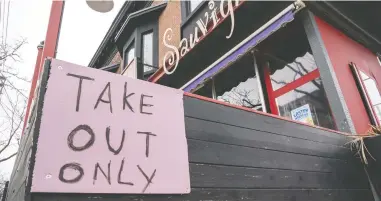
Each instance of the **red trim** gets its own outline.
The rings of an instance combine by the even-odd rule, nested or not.
[[[43,46],[42,48],[38,48],[38,52],[36,62],[34,71],[32,81],[30,90],[29,97],[32,97],[34,94],[39,73],[39,66],[41,65],[41,61],[43,49]],[[28,101],[25,115],[24,119],[23,130],[25,129],[27,123],[26,119],[28,118],[30,111],[30,107],[32,99],[33,98],[29,98]],[[24,133],[22,130],[22,134]]]
[[[154,83],[158,81],[165,73],[163,69],[163,66],[161,66],[155,73],[148,78],[148,81]],[[211,33],[213,32],[213,30],[217,28],[219,24],[220,24],[225,21],[228,17],[226,17],[219,21],[214,28],[214,29],[209,30],[207,33],[199,38],[199,42],[196,43],[192,49],[191,49],[186,53],[185,53],[183,57],[188,53],[195,47],[205,38]],[[245,1],[240,1],[239,5],[236,6],[233,11],[234,12],[240,7],[242,6]],[[210,27],[213,22],[214,21],[209,21],[207,25],[207,27]],[[168,69],[169,70],[175,66],[173,65],[166,68]],[[167,59],[166,62],[167,64],[169,61],[169,59]],[[221,15],[219,12],[218,17],[222,16]],[[178,50],[180,51],[180,47]],[[179,58],[179,59],[180,60],[182,57]]]
[[[289,83],[273,92],[273,96],[276,98],[286,93],[303,85],[321,76],[318,69],[316,69],[311,72],[310,72],[295,80]]]
[[[312,125],[297,121],[292,120],[276,115],[262,112],[240,106],[234,105],[229,103],[223,102],[210,98],[194,94],[188,92],[184,92],[184,96],[192,97],[201,100],[218,104],[233,108],[250,112],[265,116],[274,118],[302,125],[327,131],[342,135],[348,136],[352,136],[354,135],[350,134],[322,127]]]
[[[55,55],[58,41],[59,33],[64,5],[64,1],[52,1],[52,3],[49,21],[45,40],[44,47],[42,51],[42,55],[38,54],[35,69],[35,71],[31,85],[30,96],[29,94],[28,102],[24,119],[24,124],[23,128],[22,133],[23,134],[27,123],[30,110],[31,103],[34,95],[36,84],[42,70],[43,65],[45,58],[50,57],[55,59]]]
[[[271,80],[270,75],[270,71],[268,66],[266,64],[264,67],[264,76],[265,82],[268,98],[269,106],[271,111],[270,112],[275,115],[279,115],[278,107],[277,106],[274,95]]]

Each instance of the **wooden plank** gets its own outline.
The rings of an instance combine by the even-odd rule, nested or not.
[[[280,169],[325,172],[331,172],[344,171],[348,173],[364,174],[363,169],[355,163],[351,163],[347,161],[328,158],[290,153],[246,147],[196,140],[188,139],[189,161],[196,163],[216,164],[225,165],[251,167],[269,168]]]
[[[241,110],[210,102],[197,99],[192,97],[184,96],[184,108],[185,116],[218,122],[230,125],[233,125],[250,129],[284,135],[329,144],[341,146],[345,145],[349,140],[345,136],[324,130],[303,125],[256,113]]]
[[[368,182],[366,178],[359,174],[340,174],[340,172],[331,173],[313,172],[286,170],[273,169],[253,168],[239,167],[216,165],[198,164],[190,163],[191,181],[191,186],[199,188],[264,188],[269,189],[278,188],[298,188],[302,189],[314,188],[337,189],[369,189]]]
[[[377,194],[381,197],[381,171],[380,173],[381,165],[381,154],[380,150],[381,144],[381,138],[379,135],[378,137],[365,139],[365,144],[369,152],[372,156],[372,157],[367,154],[367,158],[369,163],[366,167],[371,181],[373,185],[376,190]],[[374,159],[371,158],[373,157]]]
[[[286,189],[206,189],[192,188],[191,194],[185,195],[99,195],[79,194],[75,195],[67,194],[33,194],[33,201],[122,201],[120,200],[127,201],[204,201],[208,200],[221,201],[235,201],[239,200],[244,201],[372,201],[374,200],[371,193],[367,190],[352,190],[330,189],[292,189],[294,190]]]
[[[353,154],[348,148],[339,146],[326,144],[318,142],[281,135],[234,126],[188,117],[186,117],[185,122],[187,137],[192,139],[196,139],[217,142],[260,148],[265,149],[274,150],[318,156],[344,159],[353,158]]]

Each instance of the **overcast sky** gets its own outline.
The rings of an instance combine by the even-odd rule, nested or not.
[[[124,0],[115,0],[114,9],[108,13],[99,13],[90,9],[87,5],[85,0],[66,0],[59,42],[58,47],[57,58],[81,65],[87,65],[91,59],[106,33],[117,13],[123,4]],[[26,38],[28,43],[19,52],[23,61],[12,65],[22,73],[22,75],[31,79],[34,69],[37,53],[37,45],[45,38],[50,12],[52,0],[11,0],[10,5],[8,23],[8,30],[7,44],[12,43],[21,38]],[[0,173],[4,173],[9,174],[12,170],[14,159],[0,165]],[[20,87],[27,89],[29,94],[30,85],[26,83],[19,83]],[[6,1],[6,7],[9,0],[0,0],[3,10],[4,1]]]

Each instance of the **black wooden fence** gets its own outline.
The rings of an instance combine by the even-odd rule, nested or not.
[[[28,155],[28,151],[23,151],[17,159],[16,168],[27,167],[28,161],[32,158],[30,167],[13,173],[8,193],[7,201],[20,201],[25,199],[29,201],[125,201],[129,200],[138,201],[191,201],[210,200],[223,201],[249,200],[272,201],[369,201],[374,200],[369,185],[364,169],[360,162],[345,145],[349,139],[343,135],[260,114],[234,108],[184,95],[185,124],[188,142],[191,183],[192,190],[190,194],[184,195],[114,195],[35,193],[29,194],[30,180],[27,176],[30,168],[33,168],[33,155]],[[30,145],[38,134],[28,133],[33,137],[24,136],[25,140],[24,146]],[[38,123],[38,114],[43,100],[39,100],[37,106],[37,125]],[[46,73],[41,82],[44,90],[47,77]],[[38,127],[32,124],[31,128]],[[42,91],[39,97],[43,97]]]
[[[365,143],[368,150],[371,155],[370,156],[367,152],[367,158],[369,162],[369,163],[366,167],[367,170],[371,181],[375,190],[379,197],[381,197],[381,136],[377,136],[379,137],[372,138],[365,140]]]

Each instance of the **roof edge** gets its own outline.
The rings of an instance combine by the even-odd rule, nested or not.
[[[163,11],[167,5],[167,2],[164,2],[157,5],[148,7],[147,7],[143,9],[136,11],[130,14],[122,25],[120,29],[118,30],[117,31],[116,35],[114,39],[114,41],[117,41],[125,29],[127,25],[133,19],[139,17],[143,15],[148,14],[154,11],[161,10],[159,11]]]

